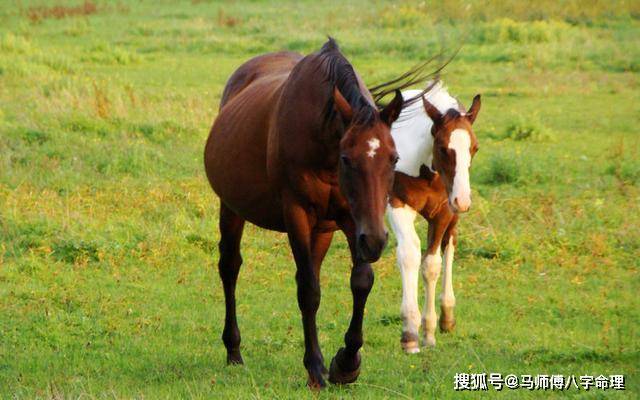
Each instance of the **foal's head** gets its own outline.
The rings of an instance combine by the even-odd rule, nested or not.
[[[472,125],[476,118],[481,106],[480,95],[476,95],[470,108],[466,113],[451,109],[443,114],[423,97],[423,104],[426,112],[433,122],[431,133],[434,137],[433,156],[433,167],[441,176],[446,188],[449,199],[449,204],[454,212],[467,212],[471,204],[471,192],[469,174],[472,159],[478,149],[477,139],[472,129]]]
[[[384,215],[388,197],[393,185],[394,169],[398,157],[390,131],[390,127],[400,113],[404,101],[398,90],[394,99],[380,113],[373,107],[364,111],[370,115],[364,119],[353,113],[357,113],[338,90],[334,89],[334,105],[346,123],[346,128],[340,143],[339,180],[340,190],[348,200],[352,216],[355,222],[358,254],[359,259],[369,262],[375,262],[379,257],[386,244],[388,235],[384,223]]]

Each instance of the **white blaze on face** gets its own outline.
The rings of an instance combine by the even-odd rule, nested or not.
[[[449,148],[455,150],[456,162],[455,173],[452,190],[450,196],[450,203],[460,211],[464,212],[469,209],[471,202],[471,193],[469,175],[469,171],[471,160],[470,147],[471,141],[469,132],[463,129],[456,129],[450,134]]]
[[[376,154],[376,150],[380,147],[380,143],[379,139],[375,138],[370,138],[367,142],[369,146],[369,151],[367,151],[367,156],[373,158]]]

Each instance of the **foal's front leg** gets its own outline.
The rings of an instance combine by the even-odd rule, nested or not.
[[[296,275],[298,304],[302,314],[302,318],[304,334],[305,352],[303,361],[308,373],[308,385],[312,388],[320,388],[326,386],[323,375],[326,371],[317,336],[316,315],[320,301],[320,292],[319,275],[315,270],[311,241],[312,231],[307,213],[301,205],[293,201],[289,201],[284,204],[285,221],[289,240],[296,264],[297,270]]]
[[[454,221],[448,229],[444,237],[443,244],[445,244],[444,253],[445,264],[442,284],[441,305],[441,314],[439,322],[440,330],[443,332],[450,332],[454,329],[455,325],[454,309],[456,301],[453,289],[452,277],[453,267],[454,249],[457,242],[457,232]]]
[[[346,235],[351,253],[353,264],[350,280],[350,284],[353,300],[353,304],[352,317],[347,331],[344,338],[346,347],[340,348],[332,360],[330,367],[329,380],[335,384],[345,384],[354,382],[359,377],[361,359],[359,351],[363,344],[363,334],[362,330],[364,311],[367,299],[374,282],[374,275],[373,270],[370,264],[359,260],[357,255],[355,231],[354,226],[350,223],[346,223],[341,227]]]
[[[420,313],[418,305],[418,286],[421,250],[420,249],[420,240],[416,232],[414,224],[416,213],[413,209],[406,205],[402,207],[387,207],[387,216],[397,239],[397,264],[401,274],[402,284],[402,293],[401,314],[403,325],[401,340],[401,345],[405,352],[410,354],[419,352],[419,339],[418,332],[420,325]]]
[[[440,248],[446,225],[442,220],[429,221],[428,244],[427,254],[423,260],[421,267],[422,271],[422,275],[425,282],[425,295],[426,299],[423,314],[424,339],[427,346],[434,347],[436,344],[435,334],[437,323],[437,316],[435,308],[435,294],[436,286],[442,267],[442,258]]]

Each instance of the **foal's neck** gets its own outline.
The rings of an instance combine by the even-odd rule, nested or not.
[[[423,165],[430,168],[432,163],[434,138],[431,134],[431,128],[433,123],[424,110],[421,103],[417,102],[408,106],[402,112],[398,120],[393,124],[391,133],[393,137],[399,157],[398,163],[395,170],[410,176],[419,177],[420,170]],[[414,95],[409,91],[402,94],[406,99]]]
[[[396,122],[392,125],[392,135],[396,144],[396,148],[400,158],[395,170],[418,178],[422,165],[431,168],[433,156],[434,139],[431,133],[433,121],[428,117],[421,101],[416,101],[405,108]],[[442,82],[438,82],[423,96],[443,113],[450,109],[460,109],[458,101],[448,93]],[[407,90],[402,93],[405,101],[421,94],[422,90]]]

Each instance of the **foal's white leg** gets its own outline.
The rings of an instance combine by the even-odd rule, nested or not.
[[[452,234],[445,248],[445,266],[443,278],[441,300],[441,307],[440,328],[442,332],[451,332],[455,326],[455,320],[453,311],[455,306],[455,299],[452,281],[452,273],[454,253],[454,239]]]
[[[425,282],[425,295],[426,299],[423,314],[423,322],[426,345],[432,347],[436,345],[435,333],[437,322],[437,316],[435,308],[435,292],[437,281],[439,277],[442,266],[442,260],[439,242],[434,253],[427,255],[423,261],[422,266],[422,275]]]
[[[403,292],[402,296],[401,313],[403,324],[403,330],[401,340],[402,348],[408,353],[419,353],[419,339],[418,332],[420,324],[420,314],[417,301],[418,287],[418,276],[421,255],[420,246],[420,241],[415,229],[414,222],[417,212],[407,205],[401,208],[387,207],[387,214],[392,228],[397,238],[397,264],[401,274]]]

